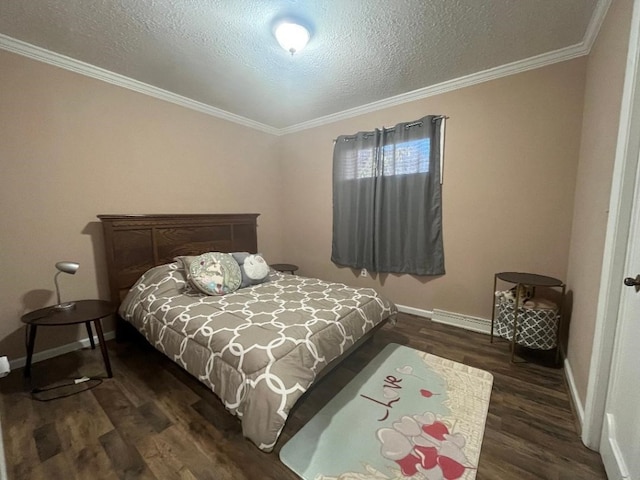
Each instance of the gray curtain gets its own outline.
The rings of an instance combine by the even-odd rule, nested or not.
[[[443,251],[440,170],[440,142],[443,117],[428,116],[417,121],[398,124],[393,128],[358,133],[354,136],[341,136],[336,141],[333,160],[333,226],[332,261],[337,264],[377,272],[408,273],[418,275],[444,275],[444,255]]]

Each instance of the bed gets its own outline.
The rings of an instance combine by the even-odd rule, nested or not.
[[[265,451],[272,450],[295,402],[319,379],[396,314],[395,306],[371,289],[354,288],[347,285],[273,271],[269,272],[269,281],[237,290],[222,296],[205,295],[192,288],[182,262],[177,257],[198,255],[205,252],[257,252],[257,214],[201,215],[98,215],[103,225],[111,299],[119,305],[120,318],[132,325],[155,347],[211,389],[222,401],[228,410],[240,419],[244,435]]]

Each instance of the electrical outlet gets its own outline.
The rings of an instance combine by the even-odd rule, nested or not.
[[[363,268],[361,271],[360,276],[363,277],[367,277],[368,275],[368,274],[367,270]]]

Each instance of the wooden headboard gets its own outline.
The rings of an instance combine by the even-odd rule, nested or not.
[[[130,288],[143,273],[155,266],[171,262],[174,257],[181,255],[196,255],[210,251],[230,252],[239,251],[257,253],[257,214],[202,214],[98,215],[103,227],[111,300],[118,305]]]

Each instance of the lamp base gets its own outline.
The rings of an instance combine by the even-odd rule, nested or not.
[[[59,311],[64,311],[74,309],[76,305],[75,302],[65,302],[54,306],[54,310]]]

